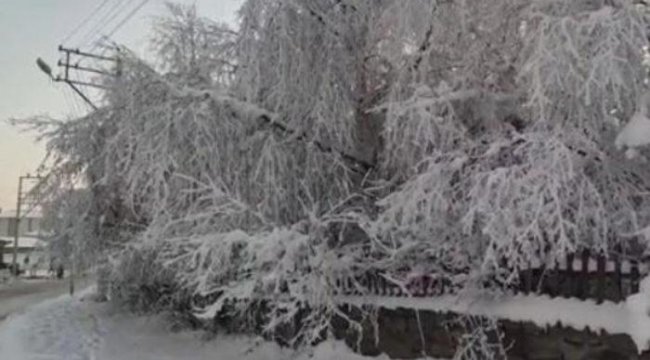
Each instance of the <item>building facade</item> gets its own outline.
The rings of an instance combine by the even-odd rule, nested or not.
[[[42,220],[40,214],[34,212],[21,217],[21,221],[17,222],[15,211],[4,211],[0,213],[0,263],[5,264],[11,264],[13,260],[14,246],[14,240],[18,223],[18,233],[17,262],[22,269],[28,268],[37,263],[43,261],[45,244],[41,235],[41,224]]]
[[[33,213],[35,214],[29,214],[21,219],[19,223],[19,236],[23,236],[32,235],[40,233],[41,218],[39,214]],[[8,237],[15,236],[17,219],[15,211],[4,211],[0,213],[0,237]]]

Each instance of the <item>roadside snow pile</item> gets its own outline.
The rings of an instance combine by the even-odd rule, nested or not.
[[[650,276],[643,279],[640,285],[640,292],[627,298],[626,302],[629,319],[629,328],[627,332],[636,344],[639,351],[650,349]]]
[[[162,359],[197,360],[280,360],[284,359],[303,360],[388,360],[386,356],[371,358],[352,353],[343,342],[326,342],[300,353],[295,352],[258,338],[238,336],[220,336],[206,341],[203,332],[172,332],[168,322],[161,316],[146,317],[120,313],[106,303],[99,304],[91,301],[87,291],[74,298],[65,296],[44,302],[23,315],[12,317],[0,324],[0,359],[31,360],[88,360],[158,360]]]

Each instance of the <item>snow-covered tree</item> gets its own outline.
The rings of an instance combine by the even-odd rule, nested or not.
[[[269,328],[296,313],[299,301],[308,301],[316,311],[307,321],[312,331],[299,339],[306,342],[320,336],[336,306],[337,280],[377,269],[402,285],[407,271],[432,271],[448,278],[458,289],[483,285],[496,278],[499,284],[517,282],[518,270],[532,262],[552,262],[583,246],[608,252],[627,247],[650,221],[647,198],[650,175],[639,159],[628,159],[614,147],[620,124],[630,118],[646,93],[644,51],[648,47],[646,6],[625,0],[499,0],[489,1],[391,0],[369,1],[317,0],[247,0],[242,7],[237,31],[199,17],[194,10],[171,5],[171,17],[158,21],[153,41],[159,60],[152,65],[123,51],[121,77],[107,83],[106,106],[82,119],[62,124],[49,136],[57,154],[86,174],[94,197],[91,213],[106,224],[105,211],[112,209],[119,225],[132,225],[127,247],[116,260],[114,279],[119,286],[165,281],[173,283],[177,293],[221,296],[202,310],[202,316],[213,316],[227,296],[274,299],[279,309]]]

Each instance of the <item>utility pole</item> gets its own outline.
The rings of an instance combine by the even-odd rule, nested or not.
[[[27,214],[35,207],[38,201],[29,198],[34,194],[34,190],[38,190],[44,179],[40,176],[32,176],[28,173],[27,175],[19,177],[15,222],[14,240],[12,264],[12,271],[17,278],[18,274],[17,260],[20,232],[20,226],[22,205],[31,205],[29,209],[26,213]],[[25,182],[37,180],[40,182],[37,185],[24,192]]]
[[[37,64],[41,70],[47,74],[53,81],[65,83],[91,107],[95,110],[99,109],[79,87],[88,87],[100,89],[107,89],[102,85],[89,82],[74,80],[70,77],[71,71],[75,71],[79,73],[89,73],[98,74],[106,76],[117,77],[120,73],[120,62],[119,58],[115,58],[88,52],[84,52],[77,49],[67,48],[61,45],[57,49],[62,53],[63,59],[57,62],[57,66],[62,67],[62,75],[53,76],[51,68],[40,58],[37,59]],[[79,63],[84,59],[89,58],[96,61],[107,62],[113,62],[116,70],[115,74],[102,70],[87,66],[83,66]]]
[[[80,73],[89,73],[118,78],[121,74],[121,62],[119,57],[111,57],[78,50],[80,49],[67,48],[59,44],[58,50],[63,54],[62,58],[57,62],[57,66],[62,68],[62,72],[55,77],[52,72],[52,68],[44,61],[40,58],[37,59],[36,63],[40,70],[47,74],[52,81],[65,83],[94,110],[99,109],[91,100],[79,87],[89,87],[99,89],[107,89],[104,85],[89,82],[74,80],[70,76],[73,71]],[[110,62],[114,71],[107,71],[79,64],[85,59],[91,59],[97,62],[106,64]],[[69,290],[71,295],[74,294],[75,287],[74,282],[74,278],[76,271],[75,255],[72,253],[70,268],[70,279]],[[24,177],[20,177],[17,209],[16,222],[19,223],[20,219],[22,184]],[[13,263],[15,268],[17,259],[17,244],[19,235],[17,229],[15,240]]]
[[[19,274],[17,266],[17,255],[18,245],[20,233],[20,215],[22,200],[22,194],[23,176],[19,176],[19,182],[17,199],[16,214],[14,226],[14,240],[13,249],[12,266],[11,271],[16,278]]]
[[[91,58],[98,61],[107,61],[114,62],[119,67],[119,59],[87,52],[83,52],[78,49],[67,48],[60,45],[58,49],[64,56],[64,61],[58,61],[57,65],[63,68],[64,77],[58,76],[53,80],[59,82],[63,82],[67,84],[87,103],[95,110],[97,110],[97,106],[80,90],[78,86],[95,87],[93,88],[105,89],[105,87],[101,85],[88,82],[77,81],[70,79],[70,70],[72,69],[81,72],[91,72],[96,74],[100,74],[108,76],[116,76],[109,73],[98,69],[80,66],[79,60],[74,64],[71,63],[72,56],[75,56],[82,59],[85,58]]]

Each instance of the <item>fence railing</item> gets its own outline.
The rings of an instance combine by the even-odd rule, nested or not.
[[[525,268],[519,270],[519,280],[516,285],[507,287],[507,289],[516,293],[531,294],[544,294],[554,297],[592,299],[599,303],[605,301],[619,302],[631,295],[639,292],[639,284],[642,277],[648,274],[649,268],[648,263],[642,261],[626,259],[612,255],[608,257],[585,250],[577,254],[570,254],[562,261],[557,261],[550,265],[542,262],[532,262]],[[403,276],[376,271],[354,278],[346,278],[337,280],[337,287],[346,295],[354,295],[369,294],[379,296],[398,296],[433,297],[453,293],[457,290],[449,279],[434,273]]]

